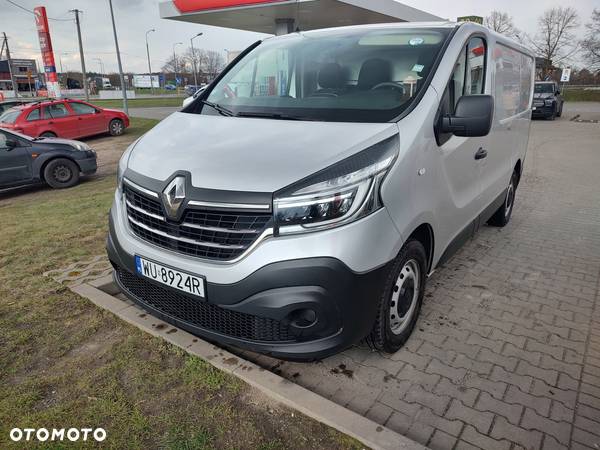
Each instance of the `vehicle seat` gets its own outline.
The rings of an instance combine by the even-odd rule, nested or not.
[[[318,84],[321,88],[316,91],[314,95],[319,96],[337,96],[344,86],[344,82],[343,71],[340,65],[336,63],[326,63],[321,66],[318,75]]]
[[[375,59],[370,59],[364,62],[360,70],[357,87],[359,91],[369,90],[380,83],[392,81],[392,71],[390,62],[379,58],[373,58]]]

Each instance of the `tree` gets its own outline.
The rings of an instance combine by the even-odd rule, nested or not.
[[[208,51],[203,51],[204,53],[202,60],[202,69],[207,75],[208,81],[212,81],[223,69],[225,65],[223,56],[218,52],[210,50]]]
[[[187,71],[187,59],[183,56],[178,55],[174,54],[169,57],[169,58],[162,67],[162,71],[166,73],[172,73],[181,74]]]
[[[591,22],[586,24],[587,32],[585,37],[581,42],[581,46],[583,50],[583,55],[588,64],[589,68],[594,69],[600,69],[600,9],[594,9],[592,15]]]
[[[513,20],[511,16],[505,12],[494,10],[484,19],[484,25],[492,30],[505,35],[512,37],[518,35],[519,33],[518,29],[514,25]]]
[[[553,66],[565,61],[578,51],[578,43],[574,32],[579,25],[579,21],[577,13],[575,9],[571,7],[558,7],[546,10],[538,19],[538,31],[533,38],[528,37],[528,41],[538,54],[545,61],[542,70],[543,79],[553,71]]]

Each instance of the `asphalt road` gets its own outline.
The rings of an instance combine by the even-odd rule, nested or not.
[[[181,109],[180,107],[148,107],[146,108],[129,108],[129,115],[133,117],[137,117],[144,118],[161,120],[165,118],[171,114]]]

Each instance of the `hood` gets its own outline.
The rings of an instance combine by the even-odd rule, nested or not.
[[[177,112],[168,117],[141,138],[131,153],[128,167],[138,173],[164,182],[176,172],[182,170],[191,172],[192,185],[199,188],[254,192],[274,192],[397,133],[397,125],[389,123],[341,123],[293,121],[202,115]]]
[[[69,139],[57,138],[47,137],[49,138],[39,138],[32,142],[35,144],[44,144],[57,145],[55,144],[63,145],[67,145],[71,147],[76,148],[76,145],[81,144],[83,144],[81,142],[74,140]]]
[[[117,114],[124,114],[124,112],[122,110],[116,109],[107,108],[101,107],[102,110],[106,112]]]

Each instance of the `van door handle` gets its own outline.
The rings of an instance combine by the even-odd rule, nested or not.
[[[487,150],[483,149],[484,148],[479,148],[479,149],[475,154],[474,158],[476,159],[474,160],[480,160],[486,158],[488,154]]]

